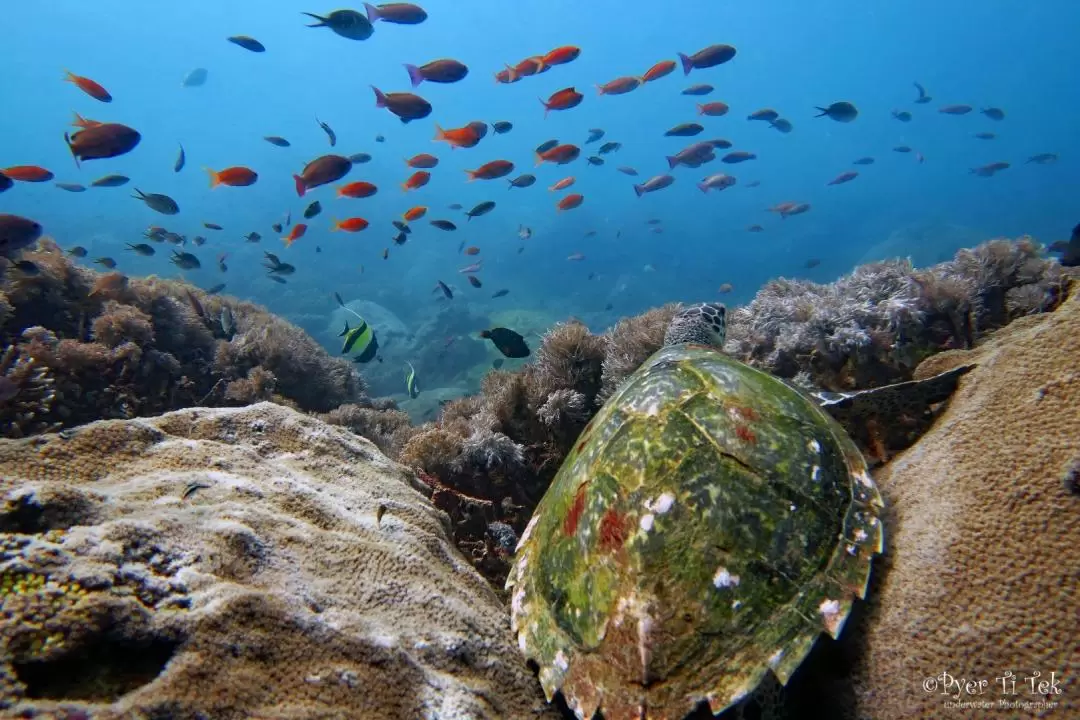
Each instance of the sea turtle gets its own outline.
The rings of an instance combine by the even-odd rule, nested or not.
[[[711,303],[684,308],[671,320],[663,347],[649,358],[599,410],[565,460],[522,535],[507,583],[512,602],[512,626],[524,655],[538,664],[540,682],[549,700],[560,691],[578,718],[591,718],[600,709],[605,720],[681,718],[703,702],[717,714],[755,691],[770,669],[784,685],[823,631],[838,637],[855,599],[865,596],[873,556],[883,551],[882,502],[859,449],[822,404],[845,407],[914,395],[936,398],[950,382],[937,379],[857,394],[817,398],[721,352],[725,331],[725,307]]]

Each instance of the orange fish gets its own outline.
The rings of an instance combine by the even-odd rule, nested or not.
[[[436,167],[438,163],[438,158],[430,154],[424,153],[420,153],[406,160],[407,165],[413,168],[420,169],[430,169]]]
[[[583,98],[582,94],[577,92],[574,87],[568,87],[553,93],[546,102],[542,99],[539,101],[545,106],[545,116],[552,110],[565,110],[573,108],[580,104]]]
[[[537,152],[537,166],[543,162],[551,162],[557,164],[566,164],[576,159],[580,154],[580,148],[571,144],[564,144],[562,145],[557,145],[541,153]]]
[[[331,231],[359,232],[367,228],[370,224],[365,218],[355,217],[343,221],[333,220],[332,222]]]
[[[305,234],[307,229],[307,224],[295,224],[288,236],[282,238],[284,244],[288,247]]]
[[[411,222],[420,219],[425,216],[428,208],[424,206],[417,206],[410,209],[403,214],[403,219],[408,222]]]
[[[77,112],[74,112],[74,118],[72,124],[74,127],[87,128],[103,124],[100,122],[95,120],[87,119],[82,116]]]
[[[513,73],[511,67],[494,74],[496,83],[501,84],[507,84],[519,81],[521,78]]]
[[[641,78],[643,82],[651,82],[667,75],[674,71],[677,66],[676,61],[666,60],[657,63],[648,70]]]
[[[729,106],[722,102],[716,101],[697,105],[699,115],[717,117],[725,115],[729,110]]]
[[[373,196],[377,191],[377,186],[371,183],[362,181],[349,183],[337,189],[337,197],[346,197],[358,199]]]
[[[558,191],[567,188],[574,184],[575,180],[574,176],[570,176],[562,179],[556,183],[549,187],[549,191]]]
[[[497,179],[505,176],[514,170],[514,163],[504,160],[496,160],[487,163],[474,170],[465,170],[469,177],[469,181],[480,179],[487,180]]]
[[[573,46],[562,46],[551,51],[542,57],[544,64],[549,66],[565,64],[574,60],[579,56],[581,51],[579,47]]]
[[[562,198],[557,205],[557,210],[562,211],[577,208],[583,203],[584,197],[580,194],[571,194]]]
[[[627,93],[639,87],[643,82],[641,78],[630,76],[624,76],[601,85],[596,85],[599,95],[619,95]]]
[[[522,61],[512,67],[507,66],[507,71],[512,78],[519,79],[522,77],[528,77],[542,72],[548,68],[542,56],[535,56]]]
[[[112,102],[112,97],[108,91],[98,83],[91,79],[73,74],[69,71],[65,71],[65,81],[73,83],[88,95],[102,102],[107,103]]]
[[[470,246],[463,250],[464,254],[469,255],[475,255],[479,254],[480,250],[477,246]]]
[[[220,185],[240,187],[253,185],[258,180],[258,174],[248,168],[240,166],[235,166],[219,171],[215,171],[209,168],[203,168],[208,173],[210,180],[210,187],[215,188]]]
[[[431,176],[430,173],[421,170],[413,173],[403,185],[405,191],[417,189],[426,185],[429,181]]]
[[[436,132],[435,141],[447,141],[452,147],[471,148],[478,144],[481,138],[475,129],[469,126],[455,129],[445,130],[436,123]]]
[[[0,173],[12,180],[24,182],[44,182],[54,179],[54,174],[46,169],[38,166],[27,165],[25,166],[14,166],[2,169]]]

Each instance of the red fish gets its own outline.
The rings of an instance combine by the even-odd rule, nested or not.
[[[365,219],[360,217],[354,217],[342,221],[332,220],[331,231],[359,232],[365,229],[369,226],[369,222]]]
[[[580,104],[583,99],[583,95],[577,92],[574,87],[567,87],[552,94],[546,102],[542,98],[540,101],[545,108],[545,116],[552,110],[565,110],[573,108]]]
[[[580,148],[571,144],[557,145],[543,152],[537,152],[537,166],[543,162],[549,162],[557,164],[566,164],[578,158],[580,154]]]
[[[220,185],[240,187],[253,185],[257,180],[258,174],[246,167],[236,166],[219,171],[215,171],[209,168],[204,168],[208,174],[210,179],[210,187],[215,188]]]
[[[725,115],[729,110],[729,106],[722,102],[717,101],[697,105],[699,115],[717,117]]]
[[[112,102],[112,96],[103,86],[91,79],[73,74],[69,71],[65,71],[65,81],[73,83],[89,96],[102,102],[107,103]]]
[[[570,176],[562,179],[549,187],[549,191],[558,191],[567,188],[574,184],[575,180],[574,176]]]
[[[630,76],[624,76],[601,85],[596,85],[599,95],[621,95],[632,91],[640,86],[643,82],[641,78]]]
[[[495,73],[494,76],[497,84],[510,84],[519,81],[521,78],[515,74],[512,69],[508,67],[507,69]]]
[[[423,206],[417,206],[410,209],[403,214],[403,219],[408,222],[420,219],[426,215],[427,207]]]
[[[463,249],[463,253],[467,255],[475,255],[479,254],[480,250],[477,246],[470,246]]]
[[[287,248],[288,247],[305,234],[307,229],[307,224],[300,224],[294,225],[289,235],[282,239]]]
[[[101,123],[64,136],[70,150],[78,166],[80,160],[103,159],[117,157],[133,150],[140,143],[141,135],[136,130],[118,123]]]
[[[349,183],[337,189],[337,197],[346,197],[358,199],[373,196],[377,191],[377,186],[371,183],[363,181],[356,181],[358,182]]]
[[[557,204],[557,210],[562,211],[577,208],[583,203],[584,197],[580,194],[569,194],[561,199]]]
[[[74,118],[72,122],[73,126],[84,129],[103,124],[100,122],[95,120],[87,119],[82,116],[77,112],[74,112]]]
[[[436,167],[438,163],[438,158],[430,154],[424,153],[420,153],[406,160],[407,166],[418,169],[430,169]]]
[[[2,169],[0,172],[10,179],[23,182],[46,182],[54,178],[54,174],[46,169],[38,166],[27,165],[25,166],[14,166]]]
[[[581,54],[581,48],[574,46],[562,46],[551,51],[542,57],[544,64],[548,66],[559,65],[568,63],[576,59]]]
[[[657,63],[648,70],[642,77],[642,82],[651,82],[667,75],[674,71],[677,66],[676,61],[666,60]]]
[[[426,185],[430,180],[431,174],[425,171],[417,171],[409,177],[403,185],[405,191],[417,189]]]
[[[474,170],[465,170],[469,177],[469,181],[480,179],[487,180],[497,179],[505,176],[514,170],[514,163],[504,160],[496,160],[487,163]]]
[[[471,148],[478,144],[481,138],[480,135],[475,128],[468,125],[460,128],[445,130],[436,123],[436,131],[435,142],[444,141],[450,144],[452,148]]]
[[[506,70],[511,78],[515,78],[511,82],[517,79],[534,75],[542,72],[550,67],[544,61],[543,56],[536,56],[524,60],[512,67],[507,66]]]

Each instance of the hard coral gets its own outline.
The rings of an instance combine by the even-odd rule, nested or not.
[[[329,356],[308,334],[255,305],[227,297],[211,296],[185,283],[157,278],[129,278],[118,272],[101,274],[74,264],[53,241],[43,238],[36,249],[22,254],[39,268],[38,274],[6,273],[0,281],[0,341],[8,354],[4,372],[31,373],[2,383],[11,393],[11,381],[23,388],[9,401],[0,403],[0,434],[15,437],[57,426],[73,426],[99,419],[151,415],[191,405],[226,405],[268,399],[321,413],[365,397],[365,385],[351,362]],[[236,319],[237,333],[226,335],[219,319],[226,306]],[[47,393],[40,389],[48,377],[52,389]]]
[[[23,353],[15,345],[6,348],[0,356],[0,433],[8,437],[22,437],[53,429],[57,425],[46,420],[50,413],[55,396],[54,384],[47,367],[39,364],[33,356]]]

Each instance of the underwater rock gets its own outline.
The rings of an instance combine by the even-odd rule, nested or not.
[[[1080,297],[1076,290],[1054,313],[1023,319],[996,333],[975,350],[951,352],[929,360],[917,375],[929,376],[960,364],[978,364],[964,379],[934,428],[875,476],[886,502],[886,548],[864,628],[849,627],[866,644],[856,671],[860,715],[882,720],[947,716],[944,674],[989,683],[980,695],[960,695],[962,701],[986,700],[1006,715],[1073,717],[1080,715],[1080,655],[1075,650],[1080,631],[1076,570],[1080,565],[1080,496],[1070,491],[1067,476],[1080,451]],[[1000,710],[998,700],[1057,703],[1053,708]],[[1003,691],[1000,678],[1014,673],[1016,694]],[[1036,673],[1047,689],[1032,692],[1029,679]]]
[[[412,474],[349,432],[272,403],[237,409],[187,409],[148,420],[104,421],[60,434],[0,442],[0,658],[0,710],[16,717],[299,718],[354,717],[407,718],[556,718],[510,637],[506,614],[493,591],[452,547],[447,519],[428,501]]]

